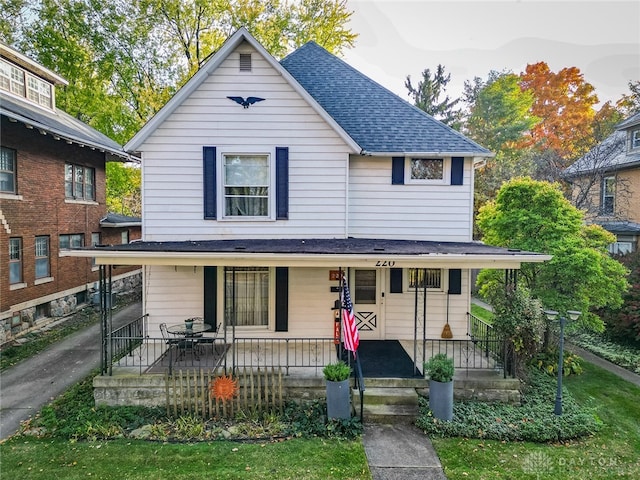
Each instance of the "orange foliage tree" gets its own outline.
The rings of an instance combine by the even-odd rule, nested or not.
[[[543,120],[530,130],[530,146],[553,151],[568,164],[574,159],[588,150],[593,133],[593,126],[596,110],[592,107],[599,102],[592,85],[585,81],[577,66],[564,68],[556,73],[552,72],[545,62],[526,65],[525,72],[520,74],[520,85],[522,89],[532,91],[535,99],[531,110],[531,114]]]

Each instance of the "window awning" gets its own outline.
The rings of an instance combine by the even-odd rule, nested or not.
[[[330,239],[253,239],[159,242],[138,241],[122,245],[88,247],[61,252],[61,256],[88,257],[95,258],[97,264],[113,265],[242,266],[333,267],[337,265],[364,268],[519,268],[521,263],[546,261],[551,259],[550,255],[503,248],[486,245],[480,242],[445,242],[352,238]]]

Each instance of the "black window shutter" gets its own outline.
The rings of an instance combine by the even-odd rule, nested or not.
[[[452,157],[451,166],[451,185],[463,185],[464,165],[464,157]]]
[[[390,268],[390,293],[403,293],[403,270],[400,268]]]
[[[448,294],[454,294],[458,295],[462,293],[461,280],[461,269],[449,269],[449,289]]]
[[[288,219],[289,193],[289,174],[288,161],[289,151],[288,147],[276,147],[276,219]]]
[[[288,288],[289,284],[288,279],[288,267],[276,267],[275,274],[275,279],[276,283],[275,304],[276,315],[275,322],[276,322],[275,331],[284,332],[288,331]]]
[[[204,209],[204,219],[216,219],[216,147],[206,146],[203,149],[203,187]]]
[[[214,330],[217,328],[216,314],[217,306],[217,267],[213,266],[204,266],[204,322],[212,326]]]
[[[404,184],[404,177],[405,157],[392,157],[392,184],[396,185],[397,184]]]

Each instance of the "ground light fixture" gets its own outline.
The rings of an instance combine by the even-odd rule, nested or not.
[[[560,325],[559,355],[558,366],[558,372],[557,389],[554,413],[558,416],[562,415],[562,389],[563,367],[564,332],[564,328],[567,321],[567,317],[563,315],[559,315],[558,311],[548,310],[544,310],[545,315],[549,321],[555,321],[555,319],[559,317]],[[574,321],[578,319],[582,312],[572,310],[568,310],[566,313],[570,320]]]

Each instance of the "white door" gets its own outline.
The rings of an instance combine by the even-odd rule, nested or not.
[[[350,288],[355,316],[359,331],[360,338],[364,340],[381,339],[382,333],[382,302],[383,300],[381,290],[383,270],[371,269],[361,269],[355,268],[350,270]]]

